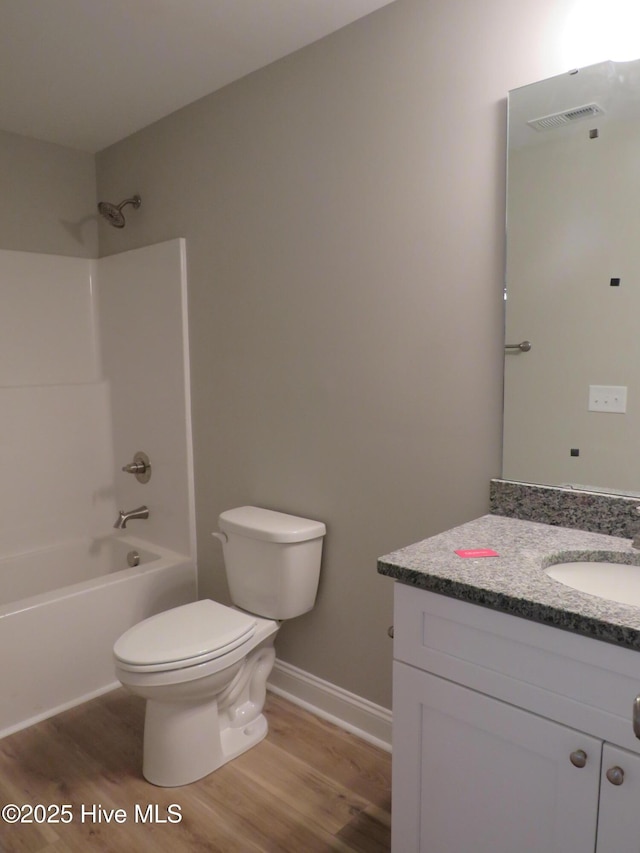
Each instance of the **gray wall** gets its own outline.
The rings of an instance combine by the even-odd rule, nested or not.
[[[210,535],[220,511],[236,505],[254,503],[323,520],[329,528],[316,610],[283,626],[276,645],[281,659],[380,704],[390,706],[392,583],[376,574],[376,556],[487,512],[489,478],[500,473],[505,100],[507,89],[562,71],[550,47],[560,19],[559,0],[484,0],[398,0],[395,4],[178,112],[97,155],[98,194],[112,200],[140,191],[144,203],[121,233],[100,224],[100,253],[109,254],[178,236],[187,238],[200,592],[224,600],[227,594],[219,545]]]
[[[98,251],[97,215],[95,211],[96,188],[95,159],[93,155],[0,130],[0,186],[2,190],[2,203],[0,207],[0,248],[5,249],[81,257],[96,258]]]
[[[329,528],[317,610],[283,627],[277,643],[281,658],[381,704],[390,704],[391,582],[375,575],[376,556],[487,511],[488,478],[499,473],[501,383],[505,99],[507,90],[569,69],[577,60],[562,53],[566,17],[574,0],[398,0],[386,9],[191,106],[101,153],[97,159],[100,195],[114,201],[139,190],[145,201],[121,233],[100,225],[100,252],[108,254],[185,235],[189,262],[199,548],[203,595],[226,596],[219,547],[209,534],[221,509],[250,501],[323,519]],[[91,155],[0,131],[0,248],[84,257],[97,256],[95,162]]]

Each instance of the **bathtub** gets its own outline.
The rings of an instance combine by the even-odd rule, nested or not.
[[[112,660],[112,645],[122,632],[147,616],[196,599],[196,574],[194,560],[131,536],[109,536],[102,539],[78,540],[0,560],[0,738],[118,686]]]

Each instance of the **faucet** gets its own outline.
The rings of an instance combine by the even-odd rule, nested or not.
[[[114,524],[114,528],[119,529],[125,529],[129,520],[134,519],[147,519],[149,516],[149,511],[148,507],[144,505],[130,511],[119,510],[118,518]]]

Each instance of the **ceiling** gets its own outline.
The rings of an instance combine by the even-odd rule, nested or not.
[[[95,152],[239,78],[321,38],[394,0],[0,0],[0,129],[86,151]]]

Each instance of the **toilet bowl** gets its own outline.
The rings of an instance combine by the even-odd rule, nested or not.
[[[143,757],[143,776],[151,783],[165,787],[181,786],[200,779],[260,742],[269,730],[263,712],[267,680],[275,660],[274,640],[281,620],[309,611],[315,600],[320,566],[321,543],[325,532],[324,524],[255,507],[244,507],[221,514],[218,536],[224,542],[225,570],[234,577],[238,594],[229,578],[233,599],[244,607],[222,605],[207,598],[157,614],[132,627],[117,640],[113,649],[117,677],[126,689],[146,699]]]

